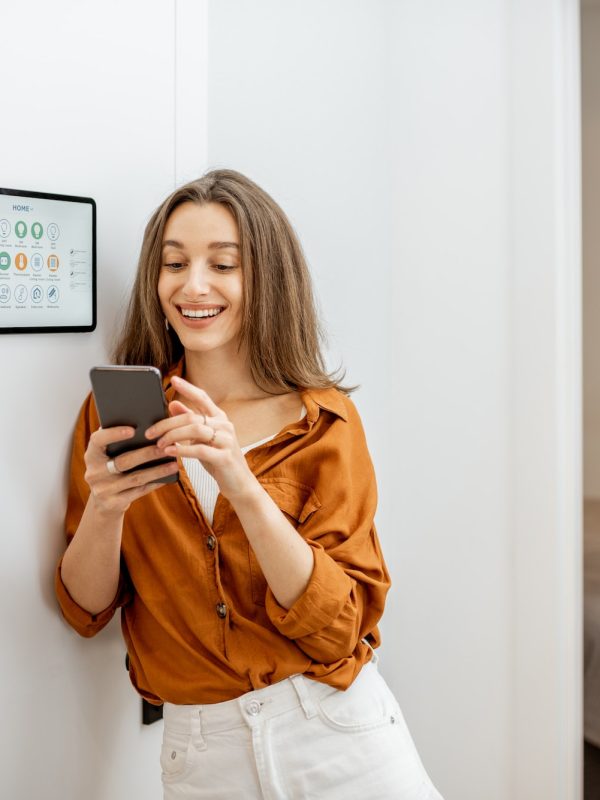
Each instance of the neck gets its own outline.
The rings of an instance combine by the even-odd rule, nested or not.
[[[221,349],[208,351],[185,351],[185,373],[183,377],[192,384],[206,391],[216,405],[220,406],[239,401],[264,397],[268,395],[256,385],[251,373],[248,359],[244,347],[237,351],[237,344],[225,351]]]

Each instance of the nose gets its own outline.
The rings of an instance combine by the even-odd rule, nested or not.
[[[183,288],[183,294],[185,298],[191,300],[206,295],[210,292],[209,277],[208,271],[204,269],[202,264],[197,263],[191,265],[187,272],[185,284]]]

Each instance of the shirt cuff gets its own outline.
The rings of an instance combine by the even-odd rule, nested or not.
[[[105,609],[95,614],[91,613],[79,605],[70,595],[62,579],[61,570],[62,558],[55,573],[55,591],[63,615],[67,622],[82,636],[91,637],[109,622],[118,606],[118,599],[122,591],[123,577],[119,577],[119,585],[113,602]]]
[[[349,598],[354,582],[343,570],[324,550],[321,546],[306,542],[313,547],[314,563],[312,575],[304,592],[287,611],[278,603],[268,586],[264,605],[271,621],[281,634],[290,639],[297,639],[311,635],[329,626],[337,619]]]

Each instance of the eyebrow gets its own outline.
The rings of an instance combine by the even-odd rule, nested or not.
[[[239,245],[234,242],[217,241],[209,244],[208,247],[210,249],[220,249],[231,248],[235,249],[239,251]],[[181,250],[185,249],[184,245],[180,242],[176,240],[167,240],[163,242],[162,247],[163,249],[170,246],[177,248]]]

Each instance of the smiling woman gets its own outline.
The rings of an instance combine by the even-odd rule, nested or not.
[[[292,227],[279,207],[263,190],[237,172],[219,169],[177,190],[158,208],[147,226],[131,303],[115,354],[118,363],[154,365],[162,370],[169,415],[144,432],[155,443],[109,460],[105,447],[132,434],[123,428],[101,429],[92,396],[86,397],[76,426],[66,520],[68,547],[56,571],[56,592],[65,618],[83,637],[97,634],[120,606],[133,686],[148,702],[164,705],[165,728],[160,759],[165,797],[238,800],[294,798],[440,800],[418,756],[398,704],[377,669],[378,627],[390,581],[374,523],[377,500],[376,480],[359,414],[338,376],[325,372],[309,273]],[[158,456],[177,456],[175,465],[135,469]],[[178,472],[178,483],[160,483],[167,472]]]
[[[240,331],[242,319],[242,272],[240,266],[239,247],[236,221],[229,210],[220,204],[211,202],[201,205],[188,201],[177,207],[170,216],[165,227],[162,251],[163,259],[158,281],[158,293],[162,309],[166,319],[186,350],[212,350],[227,358],[228,344],[235,343]],[[212,333],[194,337],[191,331],[208,331]]]
[[[300,244],[285,214],[267,193],[244,176],[231,170],[217,170],[176,190],[153,214],[144,234],[137,275],[123,330],[113,351],[117,363],[154,364],[165,372],[184,355],[184,346],[174,331],[165,329],[165,315],[157,290],[159,278],[168,263],[172,272],[185,268],[189,254],[180,247],[212,244],[212,272],[243,273],[239,343],[245,350],[253,384],[271,394],[307,386],[322,388],[336,387],[348,395],[355,387],[342,386],[343,375],[326,373],[321,348],[327,337],[317,315],[310,276]],[[213,236],[198,242],[194,236],[186,241],[194,215],[209,204],[212,208]]]

